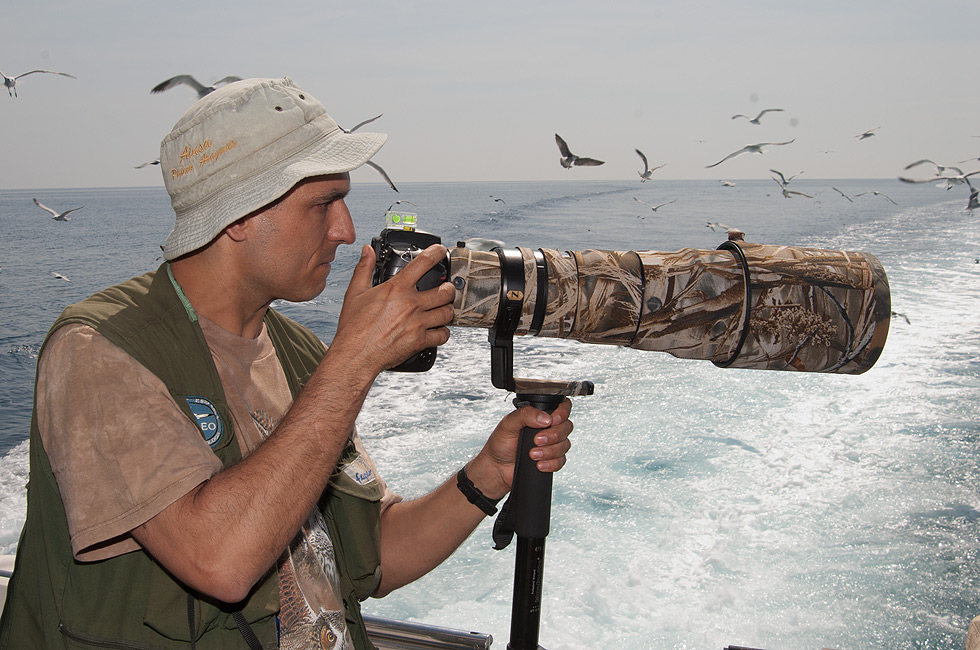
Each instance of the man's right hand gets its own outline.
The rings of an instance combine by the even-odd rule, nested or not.
[[[376,254],[370,246],[364,246],[345,295],[336,334],[331,346],[335,351],[347,354],[356,366],[377,374],[384,370],[395,366],[419,351],[444,344],[450,337],[448,326],[453,316],[454,285],[447,282],[435,288],[421,292],[416,289],[416,284],[426,272],[447,256],[446,247],[434,245],[426,249],[390,279],[376,286],[371,286]]]

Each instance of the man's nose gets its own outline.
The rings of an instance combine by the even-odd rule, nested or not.
[[[335,213],[331,214],[330,227],[328,233],[329,240],[340,241],[347,244],[353,244],[356,240],[356,236],[355,229],[350,212],[344,201],[341,199],[333,202],[331,206]]]

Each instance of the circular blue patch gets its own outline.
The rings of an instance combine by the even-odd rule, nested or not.
[[[211,401],[205,398],[194,396],[186,396],[185,399],[206,442],[213,448],[220,442],[223,431],[223,424],[215,406]]]

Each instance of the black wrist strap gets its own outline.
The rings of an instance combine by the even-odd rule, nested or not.
[[[493,516],[497,511],[496,505],[501,499],[492,500],[485,496],[472,482],[465,473],[465,466],[459,470],[456,476],[457,480],[457,486],[460,491],[467,499],[471,503],[479,508],[488,516]]]

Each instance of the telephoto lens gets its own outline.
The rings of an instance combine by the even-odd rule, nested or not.
[[[869,253],[747,243],[737,231],[716,250],[682,249],[674,252],[528,249],[523,248],[480,251],[458,246],[450,250],[450,278],[457,288],[452,325],[494,329],[506,315],[515,336],[536,335],[665,352],[681,358],[709,360],[722,367],[860,374],[874,365],[884,345],[890,321],[890,295],[886,274],[877,259]]]

